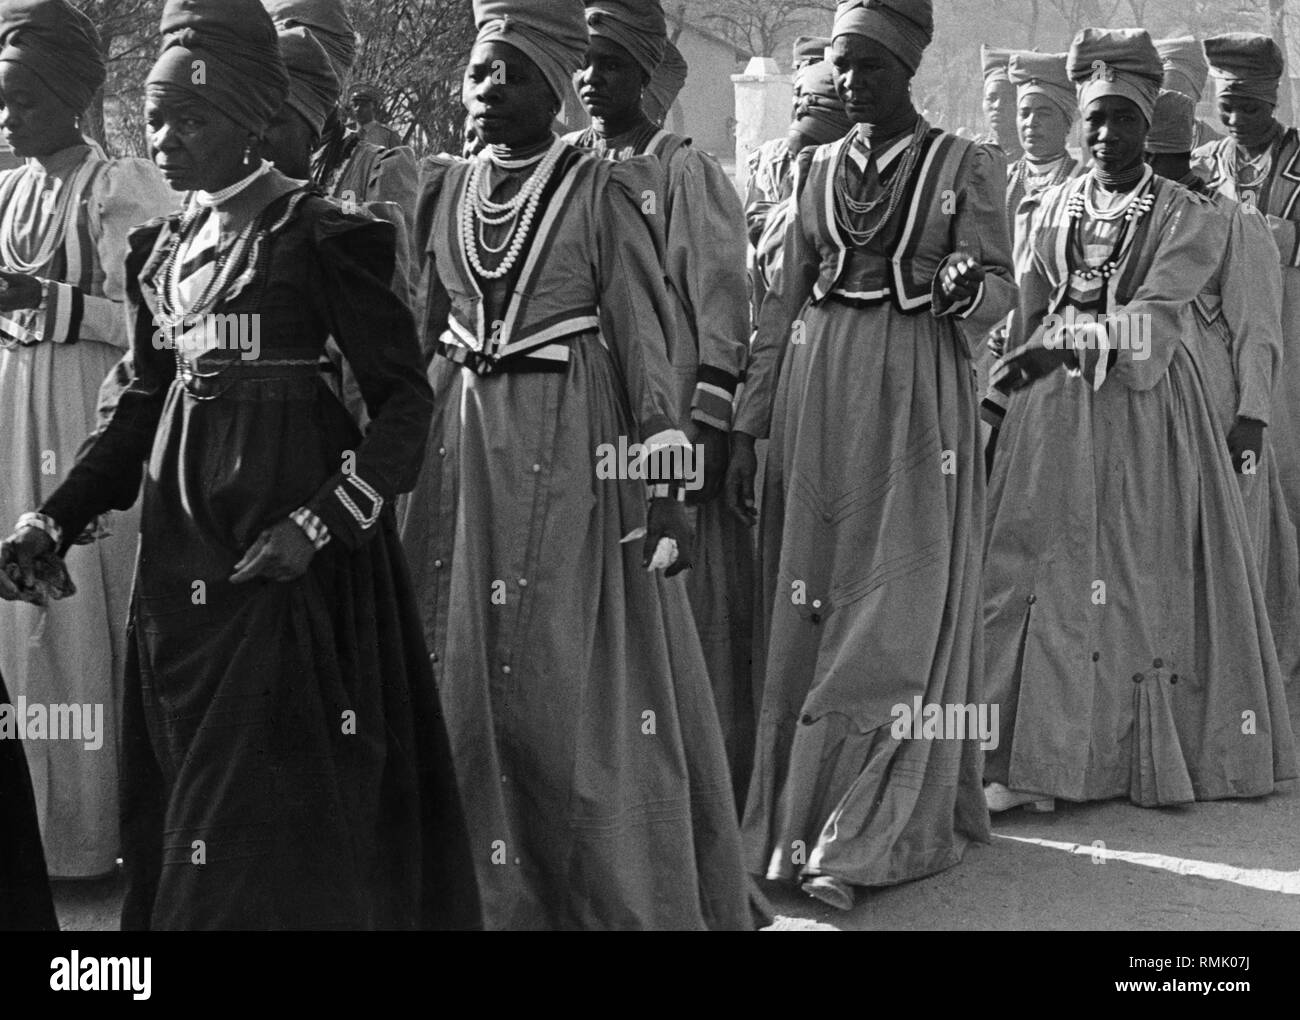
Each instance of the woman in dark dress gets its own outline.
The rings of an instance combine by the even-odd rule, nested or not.
[[[51,896],[28,769],[21,741],[0,737],[0,931],[59,930]],[[0,711],[11,703],[2,678],[0,678]]]
[[[182,212],[133,231],[127,269],[134,332],[131,353],[109,380],[104,422],[65,482],[0,548],[0,561],[18,577],[0,580],[0,595],[14,597],[101,512],[134,503],[146,459],[139,563],[131,618],[124,721],[123,837],[129,881],[123,928],[404,928],[478,925],[477,901],[441,715],[392,520],[392,501],[414,483],[432,411],[409,312],[388,287],[395,259],[392,226],[344,214],[260,160],[259,141],[288,89],[273,25],[257,0],[168,0],[162,17],[163,50],[148,80],[146,108],[153,156],[175,190],[192,192]],[[333,336],[356,372],[372,418],[365,440],[320,379],[317,364],[327,336]]]

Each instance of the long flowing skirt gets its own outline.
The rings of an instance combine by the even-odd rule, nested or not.
[[[830,301],[803,311],[807,342],[789,347],[779,382],[764,481],[761,564],[763,697],[755,764],[743,826],[748,868],[773,879],[824,874],[856,885],[884,885],[914,879],[955,865],[970,842],[989,839],[988,818],[981,790],[981,754],[977,739],[917,739],[893,733],[899,707],[973,705],[981,690],[980,569],[984,476],[978,438],[974,370],[951,326],[927,313],[905,316],[886,306],[858,309]]]
[[[400,929],[479,926],[478,911],[465,831],[446,735],[391,510],[386,509],[369,541],[353,552],[333,540],[315,555],[305,575],[291,582],[228,583],[234,564],[262,530],[308,500],[358,439],[354,424],[309,366],[306,378],[233,380],[218,399],[196,400],[176,381],[168,395],[145,483],[140,565],[132,611],[124,713],[123,834],[128,880],[123,929]]]
[[[67,568],[78,590],[76,596],[41,608],[22,603],[0,603],[0,667],[14,696],[41,705],[88,705],[103,715],[102,745],[91,749],[83,741],[49,740],[28,742],[27,754],[50,875],[67,878],[90,877],[111,872],[119,855],[118,806],[119,709],[129,600],[139,524],[139,511],[108,514],[104,524],[111,534],[67,556]],[[45,343],[0,350],[0,526],[10,529],[20,514],[38,507],[67,474],[81,445],[94,429],[99,386],[123,352],[105,343],[85,341],[72,345]]]
[[[1012,396],[991,480],[985,583],[988,698],[999,705],[1003,737],[986,761],[986,777],[1011,787],[1078,801],[1123,797],[1145,806],[1269,793],[1276,782],[1297,776],[1293,739],[1268,616],[1241,495],[1206,388],[1207,372],[1194,334],[1175,351],[1167,375],[1151,390],[1136,392],[1112,377],[1097,392],[1061,371]]]
[[[565,373],[518,373],[479,378],[438,357],[430,370],[438,407],[421,481],[405,505],[401,531],[421,601],[425,632],[442,678],[440,690],[470,828],[472,851],[488,928],[745,928],[751,926],[732,791],[718,719],[683,580],[649,575],[641,565],[641,543],[619,541],[647,520],[643,481],[597,478],[596,464],[601,445],[636,442],[613,361],[593,334],[572,340],[573,359]]]
[[[51,897],[28,770],[22,743],[13,739],[0,739],[0,931],[37,930],[58,930],[59,926]],[[0,706],[10,705],[10,698],[0,677]]]

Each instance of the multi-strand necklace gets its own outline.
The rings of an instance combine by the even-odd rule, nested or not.
[[[65,181],[55,180],[56,193],[54,209],[49,224],[36,251],[30,259],[21,257],[14,244],[15,225],[13,219],[18,206],[12,202],[7,210],[0,233],[0,260],[9,272],[24,275],[34,275],[47,264],[63,244],[73,216],[73,210],[80,196],[79,176],[86,165],[86,159],[91,155],[87,151],[86,156]]]
[[[545,152],[529,158],[513,159],[500,152],[489,150],[471,162],[467,178],[465,197],[460,210],[460,235],[466,255],[475,273],[482,278],[492,280],[504,278],[513,268],[528,237],[542,196],[558,164],[565,147],[557,136]],[[491,166],[516,173],[531,166],[535,168],[512,199],[499,203],[491,200]],[[501,242],[494,247],[485,240],[487,227],[507,227]],[[495,270],[484,269],[482,254],[499,255],[504,252]]]
[[[1127,200],[1110,209],[1097,209],[1090,194],[1094,179],[1092,173],[1084,178],[1083,185],[1072,193],[1067,203],[1067,212],[1081,249],[1082,220],[1086,217],[1092,221],[1113,222],[1122,218],[1125,222],[1109,258],[1096,266],[1072,270],[1073,275],[1080,280],[1087,281],[1098,278],[1109,279],[1126,259],[1136,236],[1136,224],[1153,208],[1155,197],[1150,188],[1155,176],[1148,165]]]
[[[1034,171],[1035,164],[1027,156],[1018,161],[1019,171],[1025,190],[1032,194],[1036,194],[1047,188],[1056,186],[1068,180],[1071,170],[1068,155],[1064,153],[1053,162],[1047,164],[1048,169],[1043,172]]]
[[[892,219],[915,168],[928,127],[924,118],[918,116],[912,137],[905,152],[899,158],[897,167],[889,183],[878,196],[865,202],[854,198],[847,166],[852,139],[845,143],[835,172],[834,189],[834,214],[837,227],[855,248],[865,248]],[[868,219],[884,203],[884,212],[868,227]]]

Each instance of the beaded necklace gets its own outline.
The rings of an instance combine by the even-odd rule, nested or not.
[[[92,153],[88,151],[82,160],[65,181],[59,182],[55,208],[50,223],[37,250],[30,259],[24,259],[18,253],[14,242],[12,226],[9,215],[5,217],[5,229],[0,230],[0,261],[8,271],[22,275],[34,275],[47,264],[64,242],[73,216],[73,210],[80,197],[80,175]],[[32,163],[24,171],[32,175]]]
[[[1099,210],[1093,205],[1089,193],[1095,177],[1091,174],[1084,178],[1083,185],[1072,193],[1067,203],[1067,213],[1071,222],[1072,239],[1083,251],[1082,222],[1085,216],[1094,221],[1114,221],[1122,217],[1125,222],[1109,257],[1098,265],[1080,269],[1070,266],[1071,275],[1082,281],[1089,281],[1099,277],[1107,279],[1114,274],[1127,257],[1136,237],[1136,225],[1153,207],[1155,199],[1153,188],[1155,177],[1148,165],[1128,200],[1109,210]],[[1067,244],[1068,258],[1073,259],[1074,244]]]
[[[565,143],[557,136],[546,151],[538,157],[515,161],[501,160],[490,152],[472,161],[467,177],[465,196],[460,208],[460,232],[462,244],[473,270],[483,279],[496,280],[505,277],[513,268],[529,235],[541,198],[565,148]],[[535,163],[536,167],[516,194],[506,202],[498,203],[491,200],[490,166],[495,164],[510,172],[525,168]],[[486,240],[486,226],[508,226],[501,244],[493,247]],[[486,270],[482,263],[481,253],[496,255],[505,252],[496,269]]]
[[[858,201],[852,196],[847,166],[852,139],[844,144],[835,170],[834,187],[834,216],[837,227],[855,248],[865,248],[892,219],[917,163],[921,147],[928,130],[928,125],[924,118],[918,116],[912,137],[904,154],[900,157],[894,174],[882,194],[867,202]],[[884,212],[874,224],[866,226],[867,219],[882,203],[886,203]]]
[[[1033,164],[1026,157],[1022,157],[1017,163],[1018,171],[1028,192],[1031,183],[1036,192],[1061,184],[1069,179],[1070,171],[1068,155],[1063,153],[1056,162],[1054,168],[1043,174],[1035,174],[1031,168]]]

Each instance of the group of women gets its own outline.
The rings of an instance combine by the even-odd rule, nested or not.
[[[915,111],[909,87],[934,30],[930,0],[841,0],[829,41],[808,40],[790,139],[760,152],[748,211],[716,161],[658,125],[681,78],[659,4],[627,0],[478,0],[462,95],[480,153],[425,160],[416,197],[330,194],[329,160],[352,43],[342,0],[166,0],[144,110],[153,162],[107,159],[82,137],[77,119],[104,78],[95,28],[64,0],[0,0],[0,90],[6,135],[28,165],[0,177],[0,387],[6,396],[5,497],[18,526],[0,548],[4,675],[28,701],[106,703],[116,749],[96,758],[53,742],[0,760],[4,813],[22,821],[0,860],[0,884],[44,888],[33,806],[54,876],[99,875],[124,859],[124,928],[753,928],[768,916],[762,882],[792,883],[842,909],[858,892],[950,868],[989,833],[989,810],[1122,796],[1144,805],[1267,793],[1297,770],[1271,617],[1285,616],[1300,578],[1271,570],[1272,549],[1296,549],[1284,464],[1272,485],[1245,468],[1272,464],[1266,433],[1289,419],[1270,400],[1282,367],[1284,275],[1297,260],[1288,185],[1242,181],[1242,166],[1287,168],[1295,133],[1264,127],[1254,39],[1224,44],[1223,116],[1241,145],[1212,150],[1220,201],[1156,174],[1145,161],[1163,70],[1146,32],[1085,30],[1066,55],[1007,55],[1023,156],[943,132]],[[976,734],[898,734],[898,706],[999,706],[1002,726],[986,757]],[[257,322],[257,355],[211,340],[210,318]],[[593,118],[589,130],[561,139],[552,126],[570,88]],[[50,925],[49,898],[31,894],[10,925]],[[1085,173],[1064,145],[1077,108],[1092,164]],[[1107,325],[1122,313],[1148,328],[1141,350]],[[140,538],[128,608],[121,551]],[[658,453],[604,472],[610,449]],[[1190,150],[1165,168],[1190,181]]]

